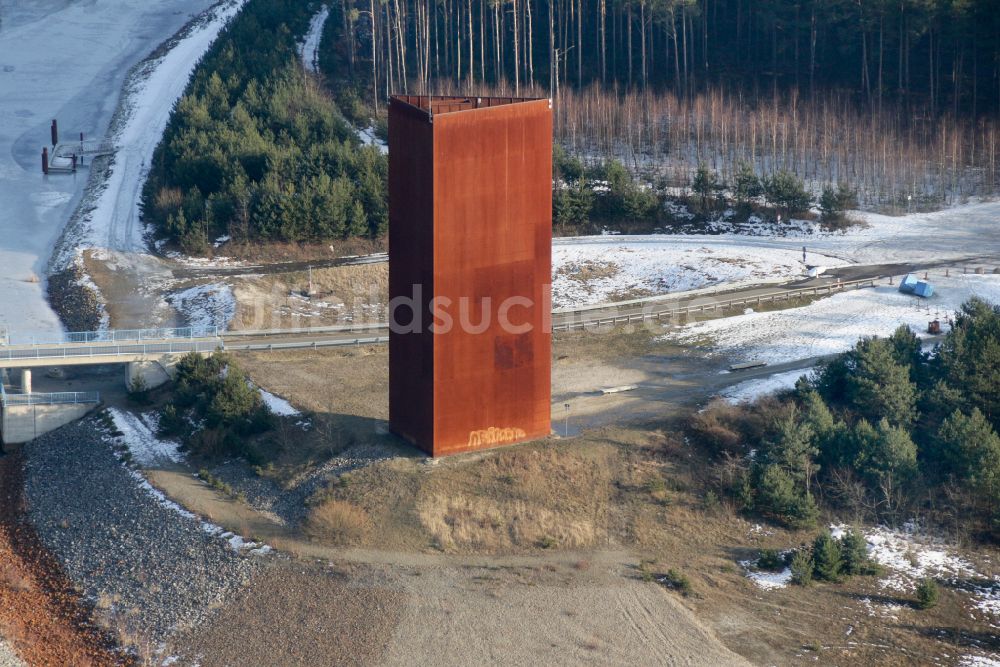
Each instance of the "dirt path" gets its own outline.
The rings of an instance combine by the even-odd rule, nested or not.
[[[54,559],[45,551],[31,527],[24,521],[22,493],[23,479],[20,457],[15,455],[0,456],[0,631],[20,658],[28,665],[43,665],[84,667],[129,664],[110,648],[109,638],[91,624],[87,609],[82,606],[72,584],[61,572]]]

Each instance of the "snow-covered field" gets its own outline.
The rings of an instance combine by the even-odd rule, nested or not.
[[[554,282],[553,299],[555,306],[593,304],[617,294],[635,292],[657,294],[723,284],[728,286],[788,279],[802,274],[806,265],[832,267],[848,264],[869,264],[976,260],[1000,265],[1000,203],[992,202],[959,207],[934,213],[894,217],[872,214],[854,214],[868,225],[836,233],[802,231],[811,226],[798,225],[795,232],[783,236],[778,234],[665,235],[579,237],[555,239],[553,247]],[[585,282],[575,279],[581,268],[596,276]],[[801,263],[803,245],[807,252],[805,264]]]
[[[888,335],[901,325],[907,325],[919,333],[925,332],[929,321],[952,314],[970,297],[975,296],[1000,304],[1000,275],[952,275],[946,278],[942,272],[931,272],[930,277],[938,292],[928,300],[899,293],[896,286],[887,285],[839,293],[803,307],[773,312],[758,312],[694,324],[664,337],[678,340],[710,342],[715,351],[742,360],[759,360],[772,364],[805,359],[846,351],[861,337],[869,335]]]
[[[716,285],[735,286],[783,282],[806,275],[807,267],[803,262],[801,248],[797,251],[763,247],[747,247],[739,243],[678,243],[670,236],[646,237],[579,237],[556,240],[553,247],[553,306],[558,307],[589,305],[635,297],[691,290]],[[847,264],[841,260],[812,254],[811,263],[832,267]]]
[[[73,175],[41,175],[41,149],[50,143],[49,126],[52,119],[58,119],[61,139],[84,133],[89,139],[103,136],[115,109],[121,86],[130,67],[178,30],[194,15],[206,10],[214,0],[104,0],[48,2],[33,0],[4,0],[0,25],[0,268],[0,325],[32,334],[53,334],[62,328],[44,298],[44,278],[51,251],[87,181],[87,167]]]

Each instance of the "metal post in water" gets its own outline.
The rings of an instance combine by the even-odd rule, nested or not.
[[[48,155],[48,151],[47,147],[43,147],[42,152],[42,168],[43,174],[47,175],[49,172]]]
[[[57,121],[53,118],[51,126],[51,140],[54,148],[58,143],[58,130]]]

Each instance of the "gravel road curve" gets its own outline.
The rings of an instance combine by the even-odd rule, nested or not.
[[[115,457],[96,419],[90,418],[42,437],[26,447],[25,486],[29,516],[45,546],[56,556],[67,574],[99,609],[126,621],[124,626],[155,645],[177,630],[198,623],[210,610],[225,604],[262,566],[259,556],[238,554],[223,540],[205,533],[200,520],[166,506],[141,486],[131,472]]]

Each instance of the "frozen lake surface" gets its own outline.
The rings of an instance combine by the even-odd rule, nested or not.
[[[80,197],[89,175],[86,166],[73,175],[41,175],[41,148],[49,144],[49,128],[52,118],[58,120],[62,140],[83,134],[91,138],[103,137],[115,110],[123,82],[129,70],[184,26],[189,20],[213,4],[211,0],[0,0],[0,324],[20,333],[50,333],[62,327],[44,297],[44,274],[51,251]]]

